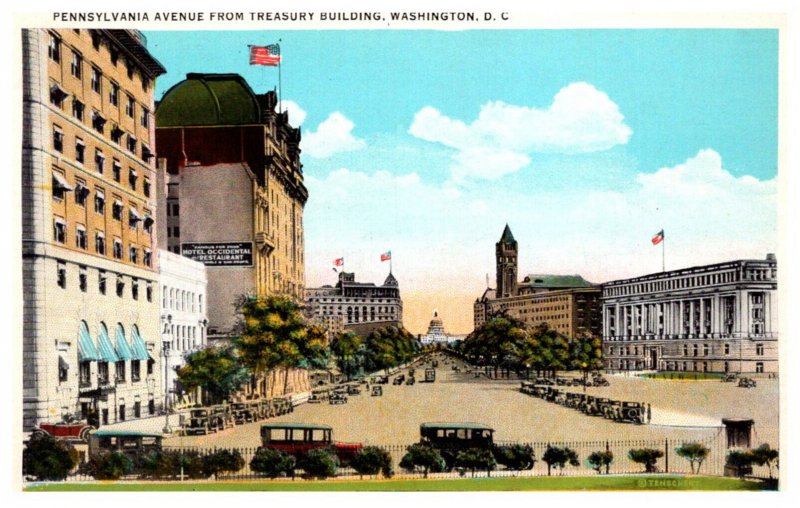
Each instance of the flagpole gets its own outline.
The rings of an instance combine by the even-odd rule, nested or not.
[[[279,84],[278,98],[279,106],[279,113],[283,113],[282,104],[282,80],[281,76],[282,58],[282,52],[280,46],[281,39],[279,37],[277,45],[280,56],[278,62]]]
[[[665,236],[664,234],[661,244],[662,242],[662,272],[665,272]]]

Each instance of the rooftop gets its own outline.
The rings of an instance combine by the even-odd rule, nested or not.
[[[157,127],[201,126],[248,125],[261,123],[261,113],[259,103],[255,94],[243,77],[237,74],[216,74],[188,73],[186,78],[169,89],[158,104],[156,112]]]
[[[529,274],[518,284],[521,286],[530,287],[553,288],[570,288],[591,287],[594,285],[587,281],[580,275],[562,275],[540,274]]]

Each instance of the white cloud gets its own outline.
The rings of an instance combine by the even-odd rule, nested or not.
[[[421,139],[442,144],[457,150],[451,172],[456,180],[467,178],[492,179],[517,171],[530,163],[529,155],[535,153],[583,153],[607,150],[617,145],[626,144],[632,133],[617,105],[603,92],[584,82],[570,84],[559,91],[548,108],[544,109],[512,105],[499,101],[488,103],[482,106],[477,118],[470,124],[450,118],[431,106],[424,107],[415,114],[409,133]]]
[[[339,112],[332,112],[328,118],[318,125],[317,130],[304,133],[301,143],[301,147],[304,153],[314,158],[326,158],[337,153],[359,150],[367,146],[363,139],[355,138],[352,133],[354,126],[353,122]]]
[[[289,123],[294,127],[298,127],[302,125],[307,115],[306,111],[301,108],[296,102],[289,100],[281,100],[277,109],[280,111],[286,111],[289,115]]]

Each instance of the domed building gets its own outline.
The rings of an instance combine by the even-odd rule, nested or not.
[[[454,341],[462,339],[464,337],[451,335],[446,333],[443,321],[438,315],[438,311],[434,309],[434,314],[431,320],[426,334],[420,337],[420,341],[423,345],[434,344],[447,344]]]

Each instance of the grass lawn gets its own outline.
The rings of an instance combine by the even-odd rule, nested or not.
[[[756,491],[765,489],[765,483],[718,477],[644,476],[547,477],[452,479],[413,479],[349,481],[238,481],[216,482],[126,482],[60,483],[32,485],[25,489],[32,492],[48,491],[304,491],[308,492],[323,491],[571,491],[584,490],[607,491],[656,491],[663,490],[686,491],[734,491],[739,490]]]
[[[666,371],[662,372],[647,374],[643,374],[639,377],[650,379],[671,380],[696,380],[700,381],[705,380],[719,380],[722,378],[722,374],[709,372],[708,373],[700,372],[679,372]]]

